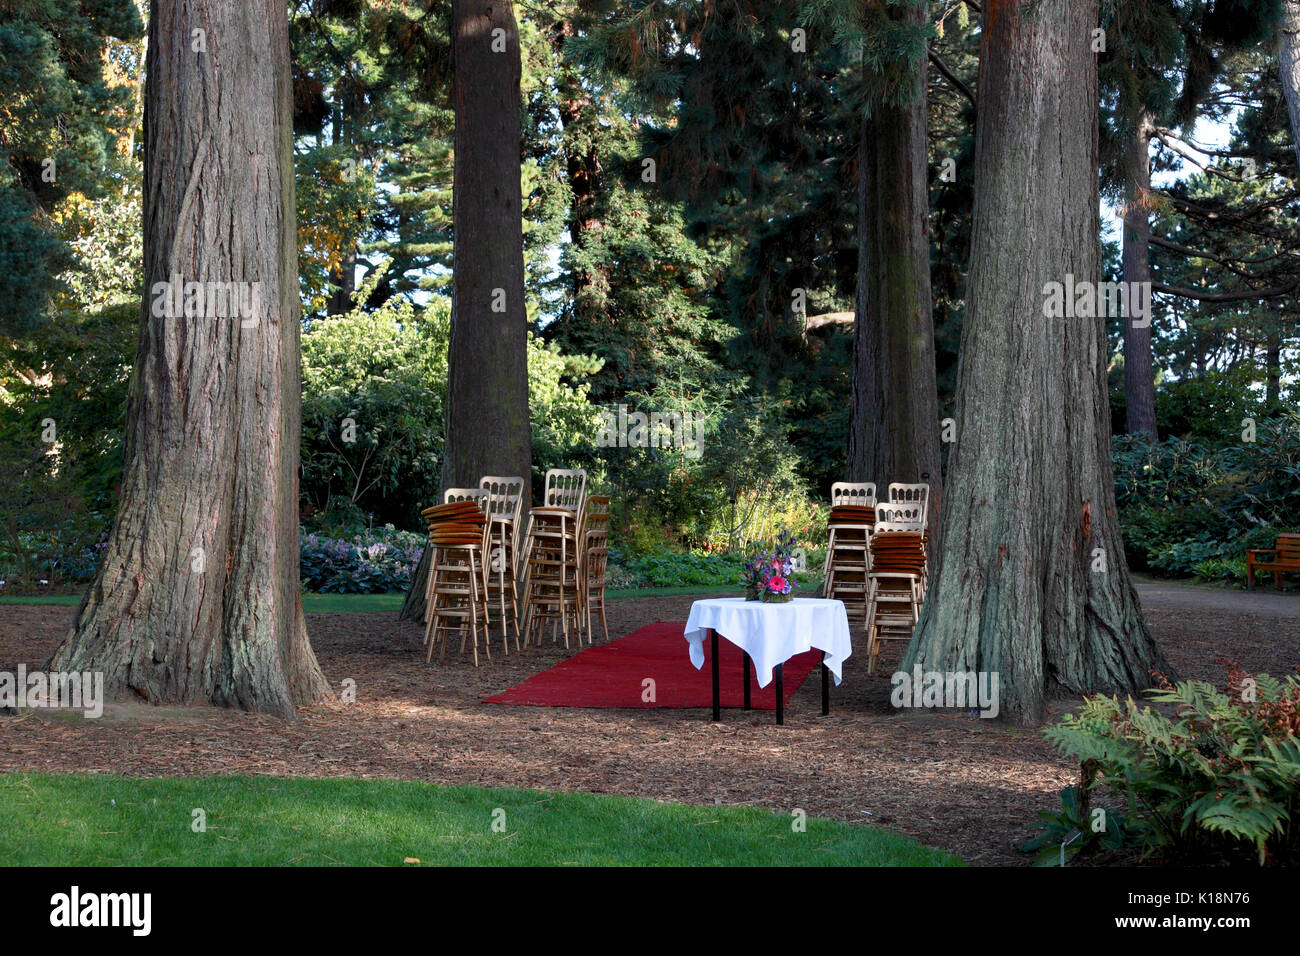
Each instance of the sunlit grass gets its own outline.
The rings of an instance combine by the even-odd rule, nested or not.
[[[425,865],[648,865],[937,866],[962,865],[958,859],[902,836],[867,826],[808,817],[805,832],[796,832],[794,815],[750,808],[689,806],[616,796],[438,785],[397,781],[252,777],[132,778],[112,776],[2,774],[0,780],[0,865],[400,865],[409,857]],[[201,810],[207,831],[195,832],[196,810]]]
[[[402,592],[376,594],[326,594],[308,593],[303,595],[304,613],[345,613],[398,612],[406,597]],[[739,585],[707,586],[695,586],[637,589],[612,589],[607,591],[607,598],[612,600],[624,598],[697,595],[742,595],[742,589]],[[0,596],[0,604],[55,605],[75,606],[80,600],[80,594],[61,594],[57,595],[30,595]],[[800,596],[815,596],[816,585],[807,585],[800,588]]]

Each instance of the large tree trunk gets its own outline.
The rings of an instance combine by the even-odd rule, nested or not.
[[[578,72],[570,62],[564,62],[556,79],[558,90],[557,109],[560,117],[570,193],[569,234],[571,245],[578,250],[586,249],[588,235],[602,225],[597,217],[597,179],[600,169],[597,139],[600,133],[596,104],[582,85]],[[572,288],[575,317],[584,322],[596,317],[587,294],[593,283],[593,275],[586,266],[572,269]],[[574,27],[570,21],[560,21],[552,30],[552,43],[557,56],[565,61],[565,38],[574,34]]]
[[[913,88],[909,102],[872,104],[870,117],[863,116],[859,173],[859,259],[854,348],[853,397],[848,459],[850,481],[875,481],[882,498],[889,482],[930,482],[930,525],[937,523],[941,503],[939,426],[930,278],[930,246],[927,174],[927,104],[924,57],[910,64],[905,82]],[[921,26],[928,13],[923,3],[893,9],[893,17]]]
[[[520,47],[513,5],[507,0],[455,0],[453,7],[455,115],[453,306],[450,336],[446,447],[442,476],[443,487],[476,486],[483,474],[531,476],[531,448],[527,380],[527,321],[524,297],[520,147]],[[493,52],[493,44],[504,42],[505,52]]]
[[[306,636],[299,595],[298,470],[300,423],[299,310],[286,6],[274,0],[155,0],[151,10],[146,97],[144,230],[146,294],[127,418],[124,473],[119,511],[97,575],[77,612],[74,628],[52,657],[52,668],[103,671],[107,693],[155,702],[205,702],[292,717],[297,704],[310,703],[329,691]],[[168,316],[157,305],[155,285],[177,276],[188,282],[237,282],[261,293],[256,317]]]
[[[1135,119],[1123,158],[1126,193],[1123,214],[1122,278],[1133,289],[1136,283],[1150,282],[1150,212],[1149,208],[1150,176],[1149,147],[1154,128],[1151,117],[1144,112]],[[1148,316],[1142,325],[1135,325],[1133,317],[1125,316],[1123,342],[1127,432],[1146,435],[1153,441],[1157,440],[1152,332]]]
[[[517,475],[531,481],[531,443],[527,373],[527,321],[524,298],[520,148],[520,46],[513,6],[508,0],[456,0],[453,4],[454,81],[456,122],[453,192],[453,302],[449,352],[445,453],[441,487],[476,487],[484,474]],[[400,616],[412,619],[422,618],[428,561],[421,560]],[[493,45],[504,43],[504,52],[493,52]]]
[[[1266,404],[1269,414],[1275,413],[1281,397],[1281,334],[1280,330],[1275,329],[1270,332],[1265,351],[1266,391]]]
[[[904,659],[904,670],[997,672],[1002,716],[1028,724],[1040,721],[1050,692],[1128,691],[1150,684],[1152,670],[1167,666],[1146,627],[1127,569],[1115,511],[1105,376],[1105,328],[1103,318],[1044,318],[1046,283],[1100,279],[1096,62],[1089,48],[1090,30],[1097,25],[1097,0],[1042,0],[1028,13],[1019,0],[986,0],[983,8],[972,249],[957,398],[958,439],[950,455],[942,546],[924,610]],[[1100,548],[1104,567],[1093,556]]]
[[[327,301],[327,314],[332,315],[341,315],[350,312],[353,306],[352,298],[355,293],[355,277],[357,258],[357,246],[353,240],[342,256],[339,265],[330,271],[330,284],[332,288]]]
[[[1285,0],[1279,28],[1279,63],[1283,94],[1288,110],[1291,130],[1298,168],[1300,168],[1300,0]]]
[[[338,265],[330,269],[329,280],[331,291],[327,299],[326,310],[330,316],[345,314],[352,310],[352,297],[355,292],[355,276],[357,257],[357,243],[355,239],[348,238],[346,247],[342,249]],[[357,120],[356,96],[336,92],[332,122],[334,146],[347,145],[355,148]]]

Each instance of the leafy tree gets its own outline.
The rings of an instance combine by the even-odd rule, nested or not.
[[[62,287],[57,277],[74,263],[73,255],[51,220],[63,202],[75,194],[97,197],[106,184],[103,174],[116,141],[133,121],[130,88],[110,85],[102,52],[107,37],[127,41],[140,37],[141,23],[133,0],[12,0],[0,22],[0,102],[11,106],[0,111],[0,276],[0,328],[12,334],[31,328],[45,315],[50,297]]]
[[[1131,285],[1150,282],[1150,214],[1152,207],[1150,144],[1156,138],[1169,145],[1180,142],[1172,127],[1190,125],[1213,88],[1225,54],[1253,47],[1271,35],[1278,15],[1278,0],[1239,0],[1217,3],[1206,0],[1106,0],[1101,9],[1105,48],[1100,58],[1104,128],[1109,136],[1102,156],[1120,198],[1124,223],[1123,280]],[[1150,324],[1129,317],[1124,324],[1125,388],[1128,432],[1157,437],[1154,404],[1154,372]]]

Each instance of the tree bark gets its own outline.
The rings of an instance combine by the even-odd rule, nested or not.
[[[1122,278],[1132,290],[1134,283],[1151,282],[1149,209],[1150,175],[1149,146],[1155,130],[1151,117],[1144,112],[1135,119],[1123,158],[1126,191],[1123,218]],[[1136,326],[1131,317],[1125,316],[1123,342],[1127,431],[1131,434],[1144,434],[1154,441],[1158,440],[1155,412],[1155,389],[1151,325]]]
[[[355,277],[357,257],[357,246],[355,241],[350,240],[348,247],[342,256],[339,265],[330,272],[331,291],[327,303],[327,314],[332,315],[341,315],[350,312],[353,306],[352,298],[355,293]]]
[[[146,293],[127,416],[125,467],[118,514],[99,571],[78,609],[74,627],[51,658],[52,669],[103,671],[106,693],[158,703],[204,702],[287,716],[330,691],[307,639],[299,594],[298,480],[300,421],[300,351],[287,8],[274,0],[155,0],[150,13],[146,94],[144,234]],[[260,308],[252,316],[176,315],[159,314],[157,285],[178,276],[186,283],[242,283],[259,294]]]
[[[1266,383],[1266,404],[1269,414],[1273,414],[1277,407],[1281,396],[1281,333],[1277,330],[1270,332],[1265,351]]]
[[[855,305],[853,397],[848,459],[850,481],[875,481],[882,497],[889,482],[930,483],[930,527],[935,528],[941,509],[940,451],[935,353],[931,304],[929,210],[927,175],[927,99],[925,83],[926,59],[922,56],[908,66],[906,81],[913,89],[906,104],[876,103],[863,115],[859,171],[859,249],[858,290]],[[891,8],[891,16],[920,26],[928,15],[924,3]]]
[[[999,673],[1001,716],[1022,723],[1040,722],[1050,692],[1130,691],[1150,684],[1152,670],[1168,667],[1143,620],[1126,565],[1116,515],[1111,463],[1104,318],[1045,318],[1045,285],[1073,276],[1100,280],[1097,109],[1097,66],[1088,42],[1098,19],[1097,0],[1043,0],[1027,10],[1019,0],[986,0],[983,6],[972,247],[957,397],[958,440],[950,454],[943,537],[927,600],[901,667],[929,671],[978,671]]]
[[[596,105],[591,96],[583,87],[577,70],[565,58],[565,40],[575,32],[571,21],[559,21],[552,30],[552,46],[562,64],[557,77],[557,107],[561,123],[567,178],[570,190],[568,228],[570,241],[575,249],[585,249],[588,235],[602,225],[597,217],[597,181],[600,170],[600,161],[595,139],[599,129]],[[593,276],[587,267],[572,269],[571,281],[575,316],[584,321],[596,318],[587,294],[593,283]]]
[[[531,482],[531,443],[527,371],[527,319],[525,307],[522,227],[520,90],[521,68],[519,37],[512,4],[506,0],[455,0],[453,7],[454,90],[456,119],[453,194],[453,295],[446,416],[446,447],[441,479],[441,487],[476,487],[484,474],[519,475]],[[399,617],[418,620],[424,612],[424,586],[429,564],[426,553],[417,569]],[[493,44],[504,44],[504,52],[494,52]]]
[[[531,476],[531,444],[527,375],[527,319],[525,310],[520,149],[520,44],[514,12],[510,0],[456,0],[453,5],[455,117],[453,297],[449,352],[446,445],[442,474],[442,487],[476,486],[484,474]],[[493,44],[504,45],[504,52],[493,52]]]
[[[355,292],[355,276],[357,257],[357,240],[347,236],[345,247],[341,251],[339,264],[330,270],[329,278],[331,291],[327,299],[327,315],[347,314],[352,308],[352,297]],[[356,115],[357,109],[356,96],[336,91],[336,106],[332,120],[334,145],[346,145],[355,148],[358,119]]]
[[[1300,169],[1300,0],[1284,0],[1282,14],[1279,26],[1279,64],[1283,94],[1287,107],[1298,169]]]

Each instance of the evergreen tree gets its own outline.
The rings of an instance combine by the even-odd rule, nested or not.
[[[74,194],[95,198],[109,180],[105,172],[116,143],[133,121],[130,89],[109,84],[103,52],[107,37],[126,41],[138,38],[143,28],[133,0],[12,0],[0,22],[0,102],[10,106],[0,112],[0,280],[0,329],[14,334],[30,329],[45,316],[51,296],[62,287],[57,276],[76,263],[74,255],[55,230],[51,217],[61,203]]]
[[[1106,0],[1102,8],[1101,80],[1104,92],[1102,108],[1110,138],[1103,152],[1119,190],[1124,224],[1123,281],[1130,286],[1150,282],[1151,141],[1159,136],[1173,137],[1170,127],[1190,125],[1213,87],[1225,54],[1256,45],[1271,35],[1278,13],[1278,0],[1192,0]],[[1155,379],[1149,322],[1129,316],[1124,324],[1125,392],[1128,431],[1156,439]]]

